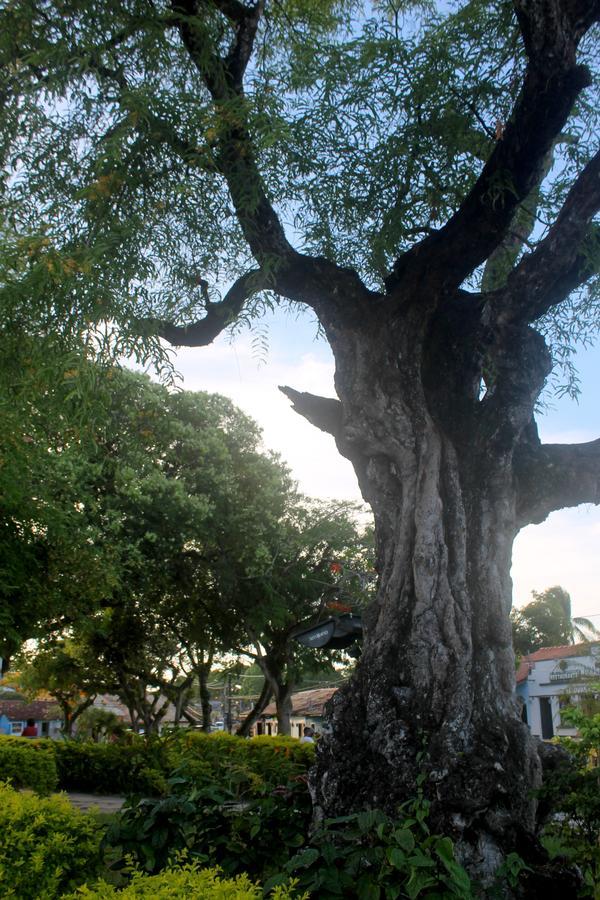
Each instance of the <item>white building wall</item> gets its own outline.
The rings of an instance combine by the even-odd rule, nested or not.
[[[547,697],[550,701],[554,735],[563,736],[574,736],[578,732],[574,729],[561,726],[560,707],[561,698],[589,692],[593,684],[595,672],[600,683],[600,644],[592,645],[590,655],[537,661],[531,663],[525,691],[528,723],[533,734],[542,738],[542,719],[540,699]]]

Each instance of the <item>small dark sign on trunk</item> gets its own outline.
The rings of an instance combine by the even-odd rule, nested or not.
[[[305,626],[294,633],[293,637],[304,646],[311,648],[323,648],[342,649],[348,647],[358,639],[362,637],[362,618],[358,615],[347,613],[339,616],[331,617],[309,627]]]

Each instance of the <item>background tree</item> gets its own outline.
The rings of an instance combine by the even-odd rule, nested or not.
[[[276,704],[279,734],[291,734],[292,692],[297,689],[306,669],[316,669],[320,662],[328,670],[332,652],[309,651],[293,639],[299,624],[331,615],[328,606],[335,600],[345,601],[346,609],[363,607],[367,596],[359,579],[347,578],[341,595],[338,574],[332,563],[365,566],[364,549],[365,540],[356,524],[356,510],[351,504],[291,502],[285,517],[271,538],[270,552],[261,565],[250,571],[237,569],[233,563],[227,568],[236,575],[229,595],[224,595],[224,602],[229,601],[240,631],[238,650],[255,661],[264,675],[265,683],[253,710],[238,732],[245,735],[273,696]]]
[[[87,359],[82,349],[70,350],[55,340],[0,331],[0,536],[0,653],[6,665],[25,638],[46,634],[49,622],[60,613],[66,615],[86,599],[90,602],[109,589],[114,573],[96,533],[85,528],[82,508],[91,500],[86,491],[87,476],[80,478],[89,461],[95,421],[102,413],[102,396],[106,386],[104,369]]]
[[[600,443],[542,446],[534,422],[535,403],[560,356],[556,339],[589,335],[596,325],[600,157],[593,142],[600,108],[594,37],[600,11],[598,0],[524,0],[407,6],[414,16],[402,16],[394,3],[197,0],[88,4],[16,1],[2,11],[2,94],[6,102],[1,151],[6,169],[1,296],[5,326],[83,336],[97,323],[103,347],[165,357],[160,340],[198,346],[281,299],[312,309],[335,354],[337,401],[284,389],[299,413],[330,434],[353,464],[364,496],[374,509],[380,585],[366,623],[365,649],[355,680],[335,698],[332,735],[320,745],[313,789],[322,812],[339,814],[366,804],[393,808],[410,796],[422,768],[434,826],[451,833],[469,870],[487,879],[522,833],[532,836],[540,765],[535,743],[515,713],[509,577],[512,542],[519,529],[562,507],[599,500]],[[524,244],[523,207],[538,223]],[[494,279],[482,281],[483,269],[502,254]],[[230,284],[219,302],[218,284]]]
[[[541,592],[532,591],[534,600],[519,609],[513,608],[511,618],[513,630],[513,644],[516,652],[520,654],[530,653],[541,648],[599,639],[600,634],[590,620],[580,617],[572,617],[570,594],[561,586],[553,586]]]
[[[15,660],[18,673],[16,682],[21,690],[31,698],[48,693],[59,705],[63,718],[62,731],[65,736],[71,737],[77,720],[93,703],[98,693],[112,690],[116,686],[110,675],[86,645],[71,638],[48,639],[34,650],[23,650]]]
[[[79,718],[77,731],[79,736],[88,738],[97,743],[107,740],[110,736],[119,734],[124,732],[125,726],[115,713],[105,709],[90,707],[82,713]]]

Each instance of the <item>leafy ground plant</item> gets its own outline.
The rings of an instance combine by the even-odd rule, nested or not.
[[[417,799],[401,808],[399,819],[393,819],[378,809],[324,821],[321,829],[313,835],[310,844],[290,859],[281,874],[267,882],[267,888],[292,875],[298,879],[299,887],[320,898],[346,897],[361,900],[395,900],[399,898],[428,898],[459,898],[467,900],[476,896],[473,886],[466,872],[456,860],[452,841],[447,837],[431,834],[427,822],[429,809],[426,801],[419,795]]]
[[[0,784],[0,893],[2,897],[17,900],[51,900],[96,874],[101,864],[100,844],[101,828],[93,816],[84,814],[74,809],[65,797],[56,796],[41,798],[29,793],[22,793]]]
[[[260,782],[248,783],[248,773],[237,766],[232,767],[228,779],[212,785],[196,785],[181,774],[169,780],[171,794],[164,798],[142,800],[129,806],[117,817],[106,833],[105,847],[120,848],[123,863],[127,858],[135,860],[146,872],[155,873],[165,868],[178,852],[186,852],[193,861],[209,865],[218,865],[228,874],[247,872],[253,877],[264,877],[280,870],[290,857],[306,840],[311,809],[310,799],[304,778],[300,777],[286,784],[275,787]]]

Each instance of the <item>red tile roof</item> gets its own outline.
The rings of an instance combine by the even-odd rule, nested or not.
[[[516,675],[516,682],[519,683],[525,680],[529,674],[530,664],[541,661],[551,660],[588,655],[589,653],[590,644],[586,642],[581,643],[542,648],[523,657],[517,670]]]
[[[16,721],[25,721],[30,718],[39,721],[53,721],[62,719],[60,708],[54,702],[48,701],[39,701],[27,702],[16,700],[0,700],[0,715],[6,715],[9,720]]]
[[[530,668],[530,663],[526,658],[521,660],[516,672],[516,683],[518,684],[526,680],[529,674]]]

